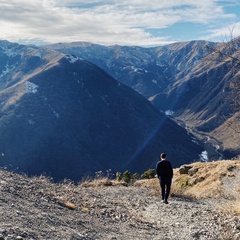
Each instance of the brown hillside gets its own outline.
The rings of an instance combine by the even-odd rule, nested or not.
[[[223,161],[203,162],[198,162],[187,165],[184,165],[179,168],[174,169],[174,175],[172,187],[172,196],[178,196],[185,197],[193,199],[204,199],[217,200],[218,205],[217,203],[216,207],[221,209],[227,212],[232,212],[240,214],[240,160],[221,160]],[[151,180],[143,181],[136,184],[144,185],[155,189],[159,192],[159,184],[157,179],[153,179]]]

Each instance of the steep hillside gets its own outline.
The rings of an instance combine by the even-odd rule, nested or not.
[[[239,92],[233,90],[231,87],[233,81],[238,81],[239,77],[239,62],[234,62],[228,57],[220,58],[218,53],[212,53],[205,58],[193,68],[192,73],[181,77],[172,86],[169,90],[165,99],[162,95],[152,99],[159,106],[162,100],[171,104],[171,109],[174,113],[174,117],[198,135],[206,139],[206,135],[216,147],[226,158],[231,158],[240,154],[239,146],[240,141],[239,126],[240,128],[239,114],[239,110],[234,103],[234,100]],[[240,56],[240,48],[235,48],[235,53],[231,53],[233,57]],[[228,51],[223,45],[219,50],[223,52]]]
[[[238,111],[232,105],[234,97],[230,87],[231,81],[239,79],[239,63],[234,63],[228,59],[218,56],[222,54],[210,54],[214,49],[218,49],[223,52],[229,51],[229,46],[224,44],[201,41],[193,41],[189,42],[176,43],[165,46],[150,48],[111,46],[107,47],[88,43],[79,43],[57,44],[46,47],[62,52],[75,54],[100,66],[119,81],[129,86],[150,100],[159,109],[171,115],[180,125],[184,126],[204,142],[210,137],[211,139],[207,144],[209,159],[221,158],[223,154],[226,157],[234,157],[240,154],[238,132],[235,132],[234,137],[238,140],[231,144],[232,132],[230,129],[224,132],[224,136],[220,137],[222,125],[227,126],[227,122],[232,119],[234,125],[239,124],[239,117],[232,118]],[[239,56],[239,44],[235,44],[231,49],[231,55],[235,57]]]
[[[1,42],[1,50],[3,66],[1,75],[0,108],[1,112],[0,121],[0,165],[17,171],[21,171],[31,175],[44,173],[51,176],[56,180],[67,178],[77,181],[85,175],[92,175],[97,171],[105,171],[111,168],[113,173],[126,170],[142,172],[149,168],[154,166],[159,157],[160,152],[164,151],[168,152],[169,157],[180,156],[172,164],[176,166],[199,159],[203,148],[192,140],[192,136],[170,119],[162,114],[143,97],[128,87],[118,82],[96,66],[73,55],[66,55],[40,48],[20,46],[6,42]]]

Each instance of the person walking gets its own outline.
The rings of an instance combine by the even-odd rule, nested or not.
[[[162,153],[160,156],[160,161],[157,162],[156,167],[156,171],[159,181],[161,189],[161,193],[162,199],[164,203],[168,204],[168,200],[167,202],[170,193],[172,180],[173,176],[173,169],[171,164],[170,161],[166,160],[166,156],[167,157],[165,153]]]

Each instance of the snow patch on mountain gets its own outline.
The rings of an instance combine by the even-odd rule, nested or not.
[[[200,154],[200,157],[201,161],[205,161],[204,162],[208,161],[208,154],[206,150],[204,151]]]
[[[42,58],[42,53],[39,51],[35,53],[34,56],[41,58]]]
[[[156,84],[159,88],[162,88],[162,86],[158,84],[157,80],[155,78],[154,80],[153,78],[152,83]]]
[[[24,55],[23,51],[19,50],[18,47],[20,45],[16,44],[13,44],[7,41],[0,41],[0,50],[1,50],[3,54],[7,55],[9,57],[14,57],[18,55],[20,55],[22,57]]]
[[[77,61],[81,59],[79,58],[74,55],[66,55],[66,59],[71,63],[75,63]]]
[[[13,66],[11,69],[8,64],[5,66],[5,70],[3,70],[0,76],[1,79],[3,77],[10,72],[12,69],[13,71]]]
[[[2,49],[3,53],[7,55],[8,57],[12,57],[16,56],[16,52],[15,49],[6,47],[3,46]]]
[[[131,67],[131,68],[133,72],[142,73],[144,72],[147,73],[147,70],[144,70],[144,69],[132,66]]]
[[[35,84],[31,82],[27,81],[26,80],[25,85],[27,93],[37,93],[37,91],[38,85]]]
[[[165,113],[165,115],[170,116],[172,116],[174,113],[174,111],[170,110],[166,110]]]
[[[30,125],[34,125],[35,123],[36,122],[31,119],[28,120],[28,121]]]

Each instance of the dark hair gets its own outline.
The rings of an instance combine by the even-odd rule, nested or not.
[[[162,153],[161,156],[162,159],[165,159],[166,158],[166,154],[164,153]]]

